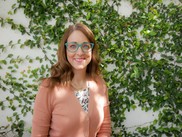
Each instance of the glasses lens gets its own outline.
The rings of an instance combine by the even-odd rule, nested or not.
[[[73,52],[77,50],[77,44],[75,43],[68,43],[67,48],[69,51]]]
[[[91,43],[83,43],[82,45],[82,49],[84,52],[88,52],[91,51],[92,47]]]

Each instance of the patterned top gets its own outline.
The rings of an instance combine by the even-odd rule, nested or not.
[[[80,103],[80,104],[85,112],[88,112],[88,108],[89,98],[89,88],[87,87],[86,89],[77,91],[75,92],[75,96],[76,96]]]

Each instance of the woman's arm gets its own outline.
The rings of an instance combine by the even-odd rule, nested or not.
[[[111,123],[110,114],[109,103],[108,105],[104,107],[104,119],[100,129],[97,135],[97,137],[110,137],[111,135]]]
[[[40,87],[38,93],[36,96],[34,107],[33,115],[32,126],[32,132],[31,137],[47,137],[49,134],[50,125],[51,117],[51,92],[47,87],[41,86]]]
[[[102,123],[99,131],[97,135],[97,137],[110,137],[111,135],[111,123],[110,110],[108,92],[108,90],[104,80],[101,82],[104,82],[100,85],[103,85],[102,88],[104,92],[105,100],[105,104],[103,108],[104,110],[103,109],[104,113],[104,119]]]

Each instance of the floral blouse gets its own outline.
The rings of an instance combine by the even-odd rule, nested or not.
[[[79,101],[80,103],[80,104],[85,112],[88,112],[88,108],[89,98],[89,89],[87,86],[87,88],[82,90],[76,91],[75,90],[75,95]]]

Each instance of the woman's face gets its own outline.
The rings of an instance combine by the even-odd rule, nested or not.
[[[82,49],[85,47],[79,47],[77,51],[73,52],[70,52],[67,47],[66,54],[67,52],[67,58],[68,62],[72,65],[73,69],[73,71],[83,70],[86,71],[87,66],[90,62],[92,58],[92,50],[88,51],[90,52],[84,52]],[[73,31],[69,37],[68,36],[67,43],[73,42],[76,43],[81,44],[85,42],[89,42],[88,38],[80,31],[78,30],[74,30],[76,31]],[[75,46],[75,43],[74,45],[70,45],[70,49],[73,46]],[[87,48],[86,46],[85,48]]]

